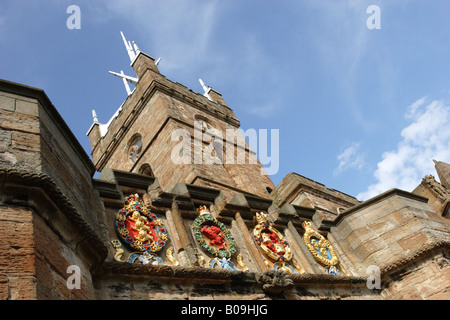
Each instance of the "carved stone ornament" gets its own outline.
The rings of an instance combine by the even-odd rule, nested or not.
[[[345,270],[339,265],[339,260],[336,253],[328,240],[315,230],[314,230],[310,221],[305,221],[302,225],[305,230],[304,234],[303,239],[307,247],[310,252],[318,262],[325,266],[324,269],[326,274],[337,275],[346,274]]]
[[[179,263],[173,255],[174,249],[174,247],[169,247],[166,251],[166,256],[168,259],[172,264],[172,265],[177,266],[179,265]]]
[[[262,212],[256,214],[256,218],[258,223],[255,227],[253,231],[254,238],[257,244],[265,254],[268,257],[274,262],[286,262],[292,260],[292,253],[288,242],[284,240],[283,235],[275,228],[269,225],[269,218],[268,214]]]
[[[264,272],[266,273],[261,273],[256,275],[257,282],[261,285],[263,290],[268,293],[277,295],[287,291],[287,290],[291,289],[294,285],[293,281],[291,277],[288,273],[283,272],[269,271]]]
[[[306,221],[301,225],[304,227],[305,231],[303,239],[307,247],[313,256],[321,263],[327,266],[333,266],[337,265],[339,261],[335,252],[329,241],[316,231],[312,227],[311,222]]]
[[[202,206],[197,211],[200,215],[194,221],[192,226],[194,234],[196,240],[204,251],[219,259],[225,258],[229,260],[237,250],[236,242],[230,232],[225,225],[212,216],[206,206]]]
[[[138,252],[145,253],[156,253],[162,250],[168,240],[168,236],[162,220],[157,218],[156,214],[152,213],[143,203],[138,194],[134,194],[127,197],[125,206],[116,213],[116,219],[115,224],[116,230],[122,241],[125,245]]]
[[[114,256],[114,259],[117,261],[122,262],[122,260],[121,259],[124,252],[124,250],[122,248],[121,244],[119,240],[111,240],[111,242],[113,246],[116,250],[116,252]]]

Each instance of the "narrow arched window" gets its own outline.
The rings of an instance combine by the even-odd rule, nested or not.
[[[150,176],[154,176],[153,172],[150,165],[148,163],[144,163],[139,169],[138,173],[144,175]]]
[[[141,155],[142,151],[142,138],[140,134],[136,134],[130,139],[128,153],[130,159],[132,163],[134,163],[138,160]]]

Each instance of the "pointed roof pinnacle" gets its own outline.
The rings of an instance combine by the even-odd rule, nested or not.
[[[441,161],[437,161],[433,159],[433,160],[435,164],[435,168],[441,183],[445,188],[450,189],[450,164]]]
[[[93,120],[94,123],[99,123],[98,118],[98,117],[95,110],[93,108],[92,112]]]
[[[133,47],[130,41],[127,41],[122,31],[120,31],[125,47],[129,56],[131,62],[133,62],[136,57],[137,57],[138,51],[137,49],[136,51],[137,46],[135,42],[133,40],[134,48]]]
[[[123,32],[121,31],[120,31],[123,41],[129,57],[131,64],[132,64],[141,52],[136,42],[134,41],[131,42],[127,40]],[[160,57],[155,63],[156,67],[160,63],[161,59]]]

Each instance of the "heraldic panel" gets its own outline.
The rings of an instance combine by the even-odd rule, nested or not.
[[[174,248],[171,243],[168,231],[163,220],[158,215],[147,208],[138,194],[132,194],[126,198],[126,202],[123,207],[115,213],[114,228],[118,239],[110,240],[115,250],[114,260],[122,262],[158,265],[180,265],[174,254]],[[192,266],[203,268],[214,268],[238,271],[250,271],[244,262],[243,256],[231,231],[225,224],[212,215],[209,209],[203,205],[196,210],[197,216],[190,225],[193,242],[192,244],[198,261]],[[255,225],[252,230],[253,242],[259,254],[267,270],[280,271],[293,274],[306,273],[294,256],[291,244],[286,240],[284,235],[270,222],[269,214],[260,212],[255,215]],[[300,252],[304,255],[312,255],[324,274],[331,275],[347,275],[347,274],[330,242],[314,228],[309,220],[302,223],[304,231],[302,239],[308,251]]]
[[[257,224],[253,230],[254,240],[262,252],[262,257],[266,266],[270,269],[272,265],[273,271],[283,271],[289,273],[304,273],[303,268],[299,265],[294,257],[289,243],[285,240],[283,235],[276,228],[269,224],[269,215],[263,212],[256,214]]]
[[[305,221],[302,225],[305,230],[304,234],[303,239],[308,249],[313,256],[319,264],[323,270],[325,274],[332,275],[347,275],[346,271],[341,264],[334,249],[328,240],[314,229],[310,221]]]
[[[206,254],[210,259],[206,267],[213,268],[217,267],[228,270],[236,270],[247,271],[248,269],[243,262],[242,256],[238,251],[237,244],[230,231],[225,224],[217,220],[210,212],[206,206],[202,206],[196,210],[199,215],[194,221],[192,225],[192,229],[195,239],[200,247],[197,251],[197,255],[200,267],[205,267],[204,255],[202,253]],[[231,259],[235,258],[240,268],[239,270]]]
[[[147,208],[138,194],[134,194],[127,197],[125,206],[116,213],[115,218],[115,230],[120,239],[111,241],[116,250],[115,261],[125,261],[131,263],[140,262],[143,264],[164,265],[163,259],[161,258],[160,253],[165,251],[167,259],[174,265],[179,265],[173,255],[173,247],[168,246],[169,241],[169,237],[163,221],[154,213]],[[125,251],[122,245],[131,252],[125,260],[121,259]]]

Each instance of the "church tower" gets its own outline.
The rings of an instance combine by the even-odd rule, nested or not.
[[[136,44],[128,42],[122,35],[136,77],[127,76],[122,73],[112,73],[123,79],[128,95],[123,104],[106,124],[99,123],[97,116],[93,110],[94,121],[87,134],[91,143],[92,157],[96,170],[101,172],[106,168],[156,176],[163,190],[171,190],[178,182],[220,189],[228,200],[236,193],[248,193],[269,199],[269,193],[274,187],[273,183],[239,131],[240,123],[231,109],[227,106],[221,94],[200,81],[205,91],[203,95],[195,92],[180,84],[170,80],[160,73],[158,66],[159,61],[139,50]],[[135,86],[134,90],[129,89],[131,84]]]

